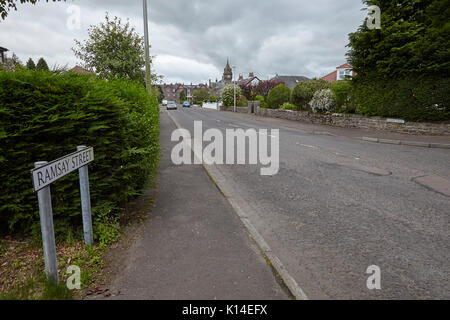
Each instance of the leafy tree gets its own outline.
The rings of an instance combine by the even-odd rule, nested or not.
[[[295,105],[296,105],[298,110],[305,110],[309,108],[309,103],[317,91],[325,89],[330,88],[330,83],[322,79],[314,79],[307,81],[298,83],[293,90],[291,95],[290,102]]]
[[[186,92],[187,91],[183,90],[179,93],[179,100],[181,104],[183,102],[186,101],[187,97]]]
[[[375,72],[379,75],[389,78],[414,74],[420,75],[445,73],[450,74],[450,0],[417,0],[413,1],[397,0],[364,0],[363,3],[368,6],[373,5],[379,6],[381,10],[381,29],[369,30],[365,23],[354,33],[350,34],[350,50],[347,55],[350,63],[358,74],[363,76]]]
[[[16,10],[17,10],[16,4],[17,2],[24,3],[30,3],[34,4],[40,0],[0,0],[0,17],[4,20],[7,16],[9,12],[11,9]],[[62,0],[53,0],[53,2],[60,1]],[[45,1],[48,2],[48,0]]]
[[[357,75],[352,82],[355,88],[354,97],[357,103],[358,111],[364,114],[393,117],[401,117],[407,120],[417,121],[430,120],[450,120],[450,93],[448,88],[450,69],[450,0],[416,0],[412,1],[396,0],[363,0],[365,6],[374,5],[380,6],[381,12],[381,29],[370,30],[365,23],[355,32],[349,35],[349,45],[348,59]]]
[[[279,84],[269,92],[267,99],[268,107],[272,109],[277,109],[286,102],[289,102],[291,94],[291,90],[284,84]]]
[[[252,88],[255,94],[258,95],[262,96],[266,99],[270,91],[274,88],[280,84],[284,83],[284,82],[277,80],[267,80],[263,81],[260,81],[257,85]]]
[[[40,58],[36,66],[36,70],[41,71],[49,71],[49,68],[47,63],[44,58]]]
[[[144,54],[144,40],[129,23],[123,24],[120,18],[116,17],[112,20],[107,13],[104,21],[97,26],[90,26],[88,32],[89,38],[83,42],[75,40],[77,47],[72,49],[77,57],[84,62],[84,67],[95,70],[100,76],[106,79],[122,78],[137,81],[144,83],[144,73],[143,69],[145,65]],[[157,76],[152,72],[152,83],[157,80]]]
[[[194,103],[198,103],[199,104],[209,99],[210,98],[210,94],[208,89],[204,88],[200,88],[202,89],[195,90],[193,93],[193,97]]]
[[[31,59],[33,58],[29,58],[29,60],[28,60],[26,65],[27,69],[32,70],[36,70],[36,66],[33,60]]]
[[[230,85],[225,86],[221,93],[222,99],[223,102],[225,106],[234,106],[234,98],[236,94],[236,106],[238,103],[237,99],[239,98],[241,94],[241,90],[239,86],[232,84],[228,84]]]

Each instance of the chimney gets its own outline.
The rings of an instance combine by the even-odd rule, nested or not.
[[[253,78],[254,77],[254,73],[252,72],[249,73],[249,78]]]
[[[238,81],[242,81],[243,79],[243,75],[241,74],[240,73]]]

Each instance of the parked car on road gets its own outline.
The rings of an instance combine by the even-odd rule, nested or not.
[[[167,106],[168,105],[168,101],[166,100],[162,100],[162,104],[163,106]]]
[[[183,107],[185,107],[189,108],[191,105],[188,101],[186,101],[183,103]]]
[[[178,109],[177,104],[173,101],[168,101],[167,106],[167,110],[176,110]]]

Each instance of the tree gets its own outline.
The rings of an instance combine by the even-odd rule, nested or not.
[[[355,72],[362,76],[373,73],[389,78],[409,75],[413,74],[417,75],[450,73],[450,26],[448,22],[450,15],[450,0],[417,0],[413,1],[395,0],[364,0],[363,2],[366,6],[375,5],[379,6],[381,10],[381,30],[370,30],[365,23],[354,33],[349,34],[349,45],[350,49],[347,54]]]
[[[49,68],[47,63],[44,58],[40,58],[36,66],[36,70],[41,71],[49,71]]]
[[[10,10],[12,9],[17,11],[16,2],[25,3],[29,3],[34,4],[40,0],[0,0],[0,17],[4,20],[7,16]],[[62,0],[53,0],[53,2],[60,1]],[[45,1],[48,2],[48,0]]]
[[[279,85],[272,89],[269,93],[267,99],[267,101],[269,108],[273,109],[277,109],[286,102],[290,102],[291,90],[284,84],[279,84]]]
[[[122,24],[121,19],[117,17],[111,20],[107,13],[105,19],[106,21],[97,26],[90,26],[88,31],[89,39],[82,42],[75,40],[77,47],[72,49],[77,57],[84,62],[84,67],[95,70],[100,76],[106,79],[123,78],[145,83],[143,69],[145,65],[144,54],[144,40],[129,23]],[[158,76],[152,73],[152,79],[157,80]]]
[[[182,103],[187,100],[186,90],[183,89],[179,94],[179,99],[180,103]]]
[[[330,88],[330,83],[322,79],[313,79],[308,81],[298,83],[293,90],[291,94],[291,100],[290,98],[291,103],[297,106],[298,110],[305,110],[309,108],[309,103],[317,91],[325,89]]]
[[[239,86],[231,84],[230,84],[226,86],[225,86],[221,94],[222,100],[225,106],[234,106],[234,94],[236,94],[236,100],[241,96],[241,91],[239,87]],[[237,105],[237,101],[236,102],[236,106]]]
[[[195,90],[193,93],[193,97],[194,103],[199,104],[209,99],[210,98],[210,94],[208,89],[204,88],[200,88],[202,89]]]
[[[29,58],[28,62],[27,60],[26,68],[30,70],[36,70],[36,66],[33,60],[31,59],[33,58]]]
[[[262,96],[266,99],[270,91],[274,88],[280,84],[284,83],[284,82],[277,80],[267,80],[263,81],[260,81],[257,85],[252,88],[255,94],[258,95]]]
[[[354,88],[354,97],[357,107],[357,111],[362,114],[389,117],[400,117],[405,120],[416,121],[440,121],[450,119],[450,93],[448,89],[450,81],[450,26],[449,22],[450,12],[450,0],[416,0],[412,1],[396,0],[363,0],[365,6],[376,5],[381,8],[381,29],[370,30],[365,23],[360,26],[357,31],[349,35],[349,45],[348,60],[357,74],[352,81]]]

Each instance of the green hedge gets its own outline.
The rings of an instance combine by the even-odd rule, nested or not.
[[[30,172],[36,161],[53,160],[75,151],[78,145],[94,146],[96,161],[89,166],[91,193],[93,212],[97,212],[97,208],[123,205],[131,198],[139,194],[155,173],[159,158],[159,114],[157,98],[149,96],[141,85],[122,80],[104,81],[91,76],[69,73],[62,75],[54,75],[49,72],[42,72],[21,70],[14,72],[0,72],[0,178],[2,191],[0,195],[0,231],[29,231],[31,226],[39,221],[37,198],[33,191]],[[52,184],[51,188],[55,225],[63,224],[72,226],[81,224],[81,214],[79,194],[78,175],[73,173]]]
[[[426,77],[414,77],[399,79],[385,79],[375,75],[371,76],[357,77],[353,80],[355,100],[357,107],[357,112],[369,116],[396,117],[411,121],[441,121],[450,120],[450,78],[444,75],[440,76]]]

